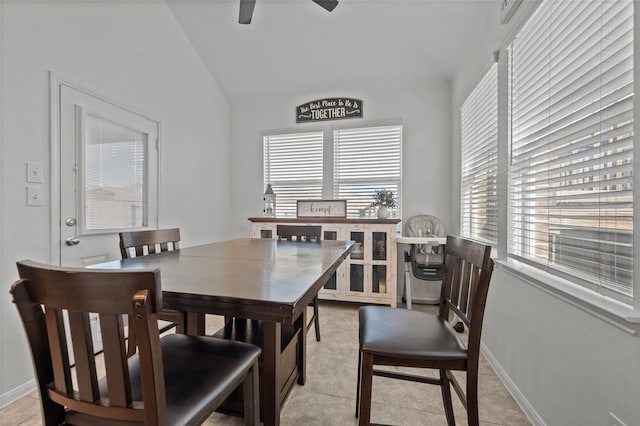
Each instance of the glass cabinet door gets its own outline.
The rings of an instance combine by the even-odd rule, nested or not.
[[[355,243],[351,253],[350,258],[354,260],[364,260],[365,240],[365,233],[361,231],[351,231],[348,239],[355,241]]]
[[[349,272],[349,292],[355,292],[360,293],[364,292],[364,265],[360,264],[351,264]]]
[[[340,279],[344,276],[344,265],[341,265],[330,277],[327,281],[323,287],[323,294],[330,294],[337,295],[340,293],[338,283]],[[341,228],[334,225],[328,224],[322,224],[322,231],[321,240],[334,240],[344,239],[340,237],[342,235]]]
[[[372,265],[372,293],[381,294],[387,294],[387,265]]]
[[[323,234],[322,237],[323,240],[337,240],[338,232],[335,230],[327,230],[323,229],[322,234]]]
[[[372,260],[387,260],[387,232],[372,232]]]

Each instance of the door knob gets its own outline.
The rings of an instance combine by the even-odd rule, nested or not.
[[[71,246],[76,245],[80,243],[80,239],[76,237],[70,237],[65,240],[65,241],[68,246]]]
[[[72,227],[70,226],[75,226],[77,222],[75,218],[71,217],[70,217],[66,219],[65,222],[66,225]]]

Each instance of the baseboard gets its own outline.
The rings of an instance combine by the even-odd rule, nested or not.
[[[522,393],[499,363],[485,344],[481,342],[481,351],[487,361],[494,370],[496,374],[504,384],[507,390],[512,396],[529,420],[534,426],[547,426],[544,421]]]
[[[36,389],[35,378],[16,388],[15,388],[4,394],[0,395],[0,408],[4,408],[6,406],[27,395]]]

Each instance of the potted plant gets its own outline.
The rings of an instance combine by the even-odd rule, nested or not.
[[[394,195],[393,191],[383,189],[375,191],[373,200],[370,205],[370,207],[378,207],[377,214],[378,218],[384,219],[388,217],[388,208],[395,208],[397,205]]]

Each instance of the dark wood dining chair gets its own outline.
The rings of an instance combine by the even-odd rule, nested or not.
[[[306,225],[277,225],[276,229],[276,233],[278,240],[283,240],[297,242],[314,242],[318,243],[321,241],[322,227],[320,226]],[[321,341],[318,302],[318,295],[315,296],[309,306],[313,307],[313,314],[307,326],[307,332],[314,324],[316,340]]]
[[[448,236],[445,251],[445,271],[438,314],[379,306],[366,306],[359,309],[359,358],[356,412],[360,425],[370,425],[372,383],[373,375],[437,385],[440,385],[448,425],[455,425],[451,394],[451,385],[467,410],[468,426],[479,425],[478,410],[478,367],[482,326],[486,300],[494,264],[490,256],[492,247],[456,237]],[[374,370],[375,365],[424,368],[439,370],[439,377],[429,377],[397,371]],[[450,323],[461,320],[468,328],[467,341],[465,345]],[[466,371],[466,393],[451,372],[455,371]]]
[[[171,229],[165,229],[119,232],[121,257],[125,259],[172,250],[179,250],[180,234],[180,228],[173,228]]]
[[[121,256],[122,259],[126,259],[173,250],[179,250],[180,232],[179,228],[166,229],[137,231],[127,231],[119,233],[119,241]],[[176,327],[176,333],[185,333],[185,322],[184,314],[176,311],[168,310],[164,310],[158,313],[159,325],[159,332],[162,334]],[[128,354],[132,355],[136,350],[135,332],[129,331],[128,341],[129,347]]]
[[[261,350],[252,345],[208,337],[179,334],[159,335],[156,315],[162,304],[162,294],[159,270],[118,271],[66,268],[39,264],[31,261],[22,261],[17,264],[20,277],[11,288],[11,293],[24,327],[31,353],[41,404],[43,425],[72,424],[82,426],[131,425],[197,425],[203,423],[228,395],[242,385],[245,396],[245,425],[259,425],[259,403],[258,360]],[[138,352],[129,358],[126,353],[123,316],[132,317],[138,346]],[[98,357],[93,349],[98,334],[104,351]],[[99,320],[99,330],[91,325],[94,314]]]

